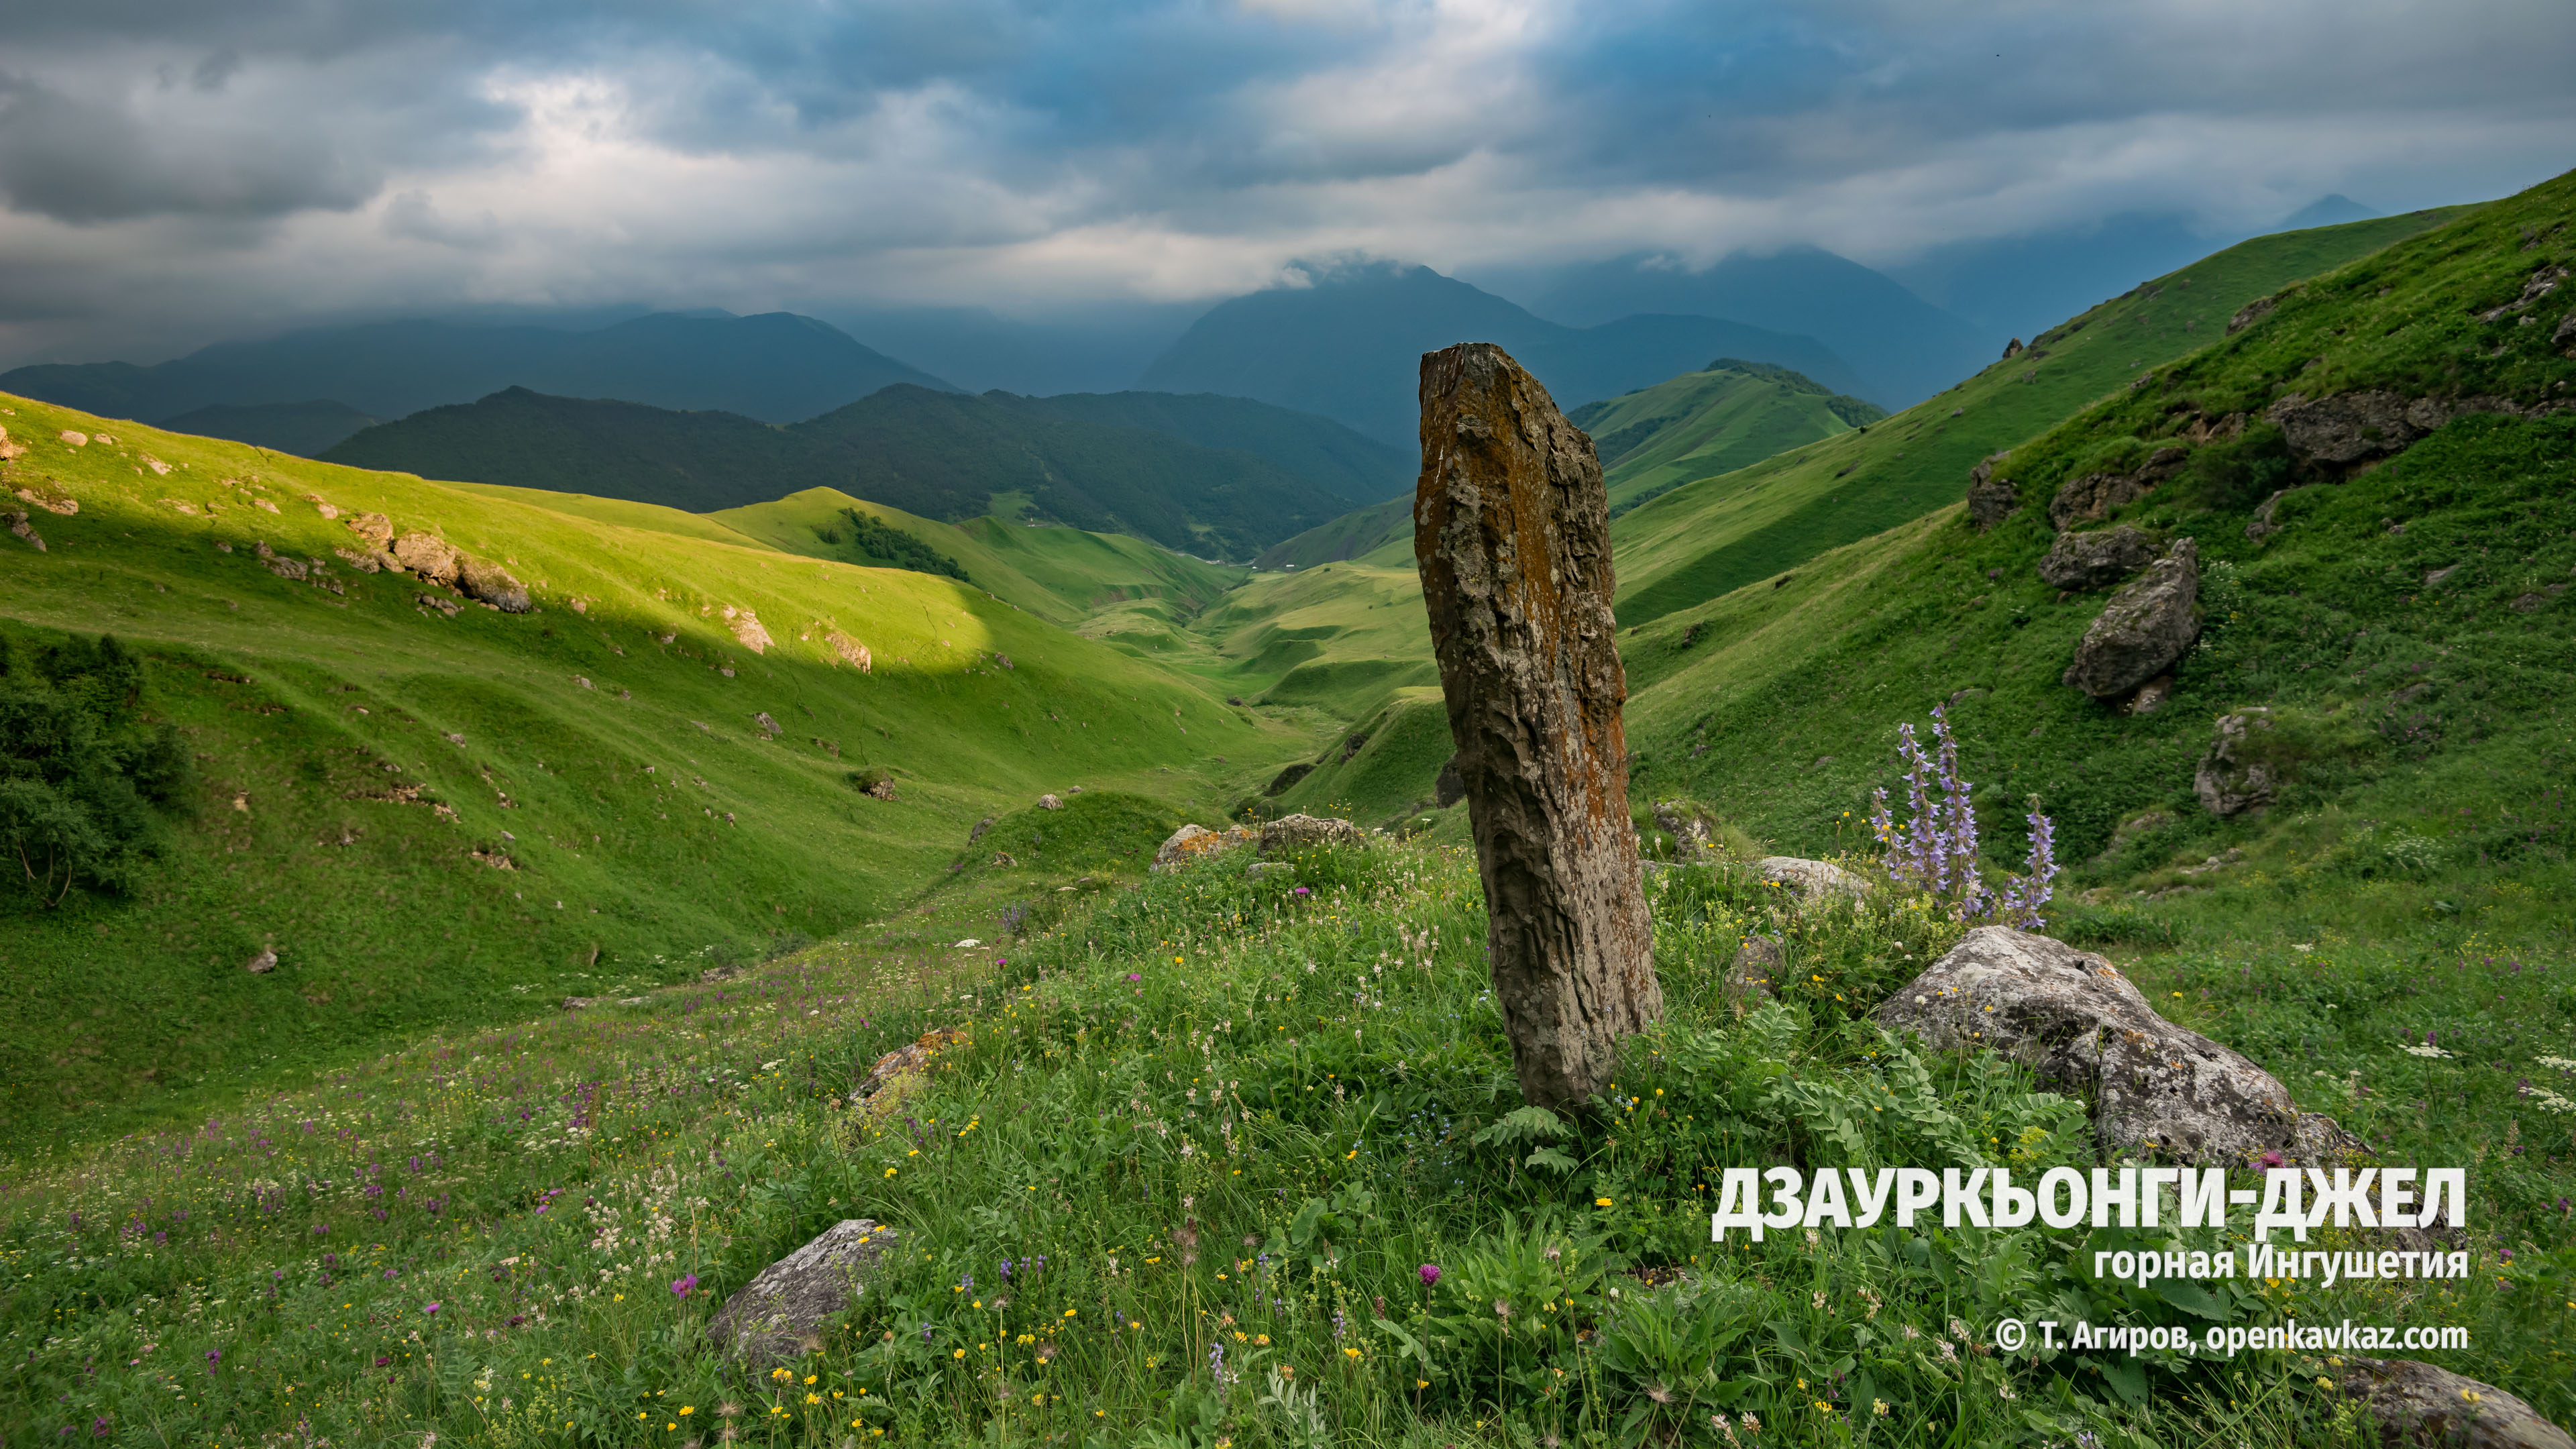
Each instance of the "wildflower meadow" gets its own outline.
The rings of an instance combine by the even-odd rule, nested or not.
[[[1804,910],[1752,869],[1722,863],[1649,875],[1668,1020],[1636,1043],[1614,1094],[1565,1116],[1521,1106],[1486,979],[1473,860],[1461,851],[1388,841],[1303,855],[1291,873],[1250,877],[1230,854],[1067,906],[1022,907],[1021,933],[965,946],[886,933],[814,947],[739,977],[413,1049],[181,1131],[140,1135],[13,1175],[4,1202],[8,1440],[188,1444],[1825,1444],[2363,1442],[2307,1355],[2093,1357],[1995,1350],[1987,1326],[2008,1313],[2144,1325],[2435,1315],[2473,1330],[2455,1365],[2566,1413],[2568,1249],[2481,1231],[2476,1275],[2443,1283],[2224,1283],[2190,1296],[2092,1281],[2082,1255],[2144,1232],[1915,1226],[1709,1239],[1718,1170],[1736,1164],[2040,1166],[2093,1161],[2085,1108],[1991,1055],[1929,1055],[1873,1026],[1867,1012],[1966,929],[1952,905],[1918,888]],[[790,1365],[749,1371],[716,1354],[705,1329],[727,1292],[829,1225],[874,1220],[891,1244],[852,1304]],[[889,1106],[848,1099],[879,1053],[927,1037],[939,1044],[926,1082]],[[1777,1002],[1734,999],[1724,969],[1754,932],[1783,941],[1791,964]],[[2537,1222],[2548,1187],[2478,1173],[2478,1222]],[[2391,1152],[2431,1154],[2460,1116],[2359,1112]],[[2388,1041],[2374,1094],[2448,1065]],[[2176,981],[2221,981],[2215,957],[2178,964]]]

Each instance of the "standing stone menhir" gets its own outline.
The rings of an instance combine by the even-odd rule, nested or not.
[[[1606,488],[1591,440],[1561,415],[1543,387],[1497,346],[1471,342],[1424,355],[1420,377],[1422,466],[1414,509],[1416,556],[1487,905],[1490,966],[1525,1099],[1539,1105],[1579,1104],[1608,1085],[1621,1041],[1660,1016],[1661,1001],[1631,819],[1623,726],[1624,670],[1615,646]]]

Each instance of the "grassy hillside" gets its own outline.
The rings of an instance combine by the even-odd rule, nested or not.
[[[2151,1292],[2085,1273],[2092,1252],[2141,1246],[2127,1229],[1913,1225],[1709,1238],[1723,1168],[1937,1163],[2035,1174],[2096,1161],[2085,1105],[1992,1058],[1916,1052],[1860,1019],[1962,929],[1884,890],[1867,909],[1793,915],[1752,872],[1669,872],[1648,895],[1665,1016],[1590,1115],[1522,1111],[1490,998],[1477,877],[1466,855],[1384,842],[1299,857],[1287,875],[1248,879],[1237,851],[1109,895],[1045,890],[1023,930],[880,930],[792,955],[737,979],[395,1053],[182,1129],[114,1142],[10,1181],[0,1239],[14,1278],[0,1320],[17,1354],[0,1394],[0,1434],[174,1443],[683,1443],[1507,1446],[1616,1443],[2354,1446],[2379,1440],[2332,1388],[2344,1365],[2321,1352],[1980,1352],[2005,1317],[2172,1329],[2348,1321],[2465,1328],[2468,1348],[2414,1353],[2521,1395],[2562,1423],[2576,1412],[2556,1187],[2508,1150],[2519,1106],[2509,1075],[2394,1052],[2398,1023],[2463,1024],[2513,978],[2465,959],[2432,972],[2329,944],[2334,967],[2263,939],[2147,976],[2177,1020],[2229,1037],[2403,1163],[2456,1163],[2477,1142],[2463,1280],[2235,1279]],[[708,1319],[761,1268],[853,1217],[893,1232],[862,1293],[783,1366],[744,1368],[711,1351]],[[1739,1008],[1723,978],[1744,933],[1778,933],[1801,968],[1778,1003]],[[925,1038],[943,1047],[892,1112],[850,1109],[845,1097],[880,1054]],[[2238,1249],[2249,1209],[2228,1229],[2163,1230],[2154,1248]]]
[[[833,412],[782,428],[730,413],[679,413],[630,403],[545,396],[519,388],[366,429],[330,450],[329,461],[554,491],[631,499],[701,512],[748,505],[819,487],[831,487],[921,516],[954,521],[1000,510],[1103,532],[1127,532],[1202,556],[1241,557],[1347,509],[1352,500],[1248,450],[1207,448],[1165,432],[1064,417],[1031,400],[998,393],[972,396],[897,385]],[[1276,432],[1346,433],[1327,420],[1277,413]],[[1173,399],[1180,411],[1201,400]]]
[[[1884,419],[1885,410],[1862,399],[1836,393],[1792,370],[1724,357],[1699,372],[1685,374],[1625,396],[1576,408],[1568,417],[1593,437],[1606,475],[1614,515],[1685,482],[1739,468],[1809,442]]]
[[[2027,440],[2154,367],[2218,340],[2230,316],[2253,299],[2468,213],[2472,208],[2451,208],[2251,239],[2111,300],[2033,339],[2031,348],[1881,422],[1674,490],[1633,510],[1615,523],[1622,623],[1641,623],[1788,569],[1825,550],[1864,539],[1958,499],[1977,460]]]
[[[1628,626],[1655,620],[1912,520],[1959,499],[1976,460],[2036,435],[2151,366],[2219,338],[2230,315],[2259,295],[2474,210],[2453,209],[2254,239],[2042,334],[2034,353],[1998,364],[1937,398],[1872,424],[1848,428],[1812,394],[1785,399],[1831,435],[1734,471],[1674,487],[1669,480],[1696,464],[1664,456],[1655,439],[1678,444],[1694,435],[1686,425],[1629,443],[1606,472],[1615,497],[1644,500],[1613,519],[1620,620]],[[1272,601],[1292,598],[1312,642],[1318,669],[1346,679],[1410,680],[1407,669],[1428,669],[1427,631],[1354,630],[1390,592],[1402,592],[1419,620],[1408,500],[1359,511],[1272,549],[1260,562],[1351,559],[1315,576],[1356,591],[1346,606],[1327,584],[1270,592],[1256,586],[1198,623],[1212,650],[1230,659],[1259,652],[1227,631],[1268,627]],[[1668,411],[1693,419],[1689,400],[1707,396],[1712,418],[1739,423],[1781,401],[1775,383],[1701,372],[1586,411],[1606,438]],[[1383,691],[1362,689],[1315,695],[1356,711],[1376,708]],[[1721,429],[1706,446],[1720,452],[1742,439]]]
[[[782,551],[853,560],[842,510],[855,509],[914,536],[963,565],[973,584],[1055,623],[1069,625],[1129,598],[1169,599],[1193,611],[1221,594],[1243,574],[1127,536],[1056,527],[1031,527],[988,517],[944,525],[827,489],[815,489],[770,502],[716,513],[708,517]],[[843,542],[825,543],[821,531],[835,532]]]
[[[1584,404],[1568,416],[1593,435],[1604,467],[1615,516],[1684,482],[1737,467],[1884,417],[1884,410],[1859,398],[1838,394],[1787,368],[1729,358],[1616,398]],[[1311,568],[1327,562],[1364,558],[1393,567],[1409,558],[1412,497],[1407,493],[1353,512],[1270,547],[1253,562],[1263,569]]]
[[[1795,850],[1830,847],[1833,823],[1886,776],[1894,726],[1947,699],[1969,744],[1964,764],[2009,855],[2028,799],[2058,819],[2059,850],[2087,885],[2222,893],[2284,909],[2332,882],[2367,886],[2356,913],[2389,930],[2493,917],[2564,933],[2544,903],[2562,889],[2571,838],[2557,788],[2571,762],[2559,707],[2576,682],[2576,628],[2566,590],[2576,577],[2576,408],[2532,420],[2471,411],[2387,460],[2357,471],[2301,459],[2261,411],[2296,388],[2309,397],[2361,390],[2555,404],[2576,389],[2576,362],[2561,354],[2569,299],[2553,293],[2525,312],[2480,320],[2515,299],[2534,270],[2569,260],[2576,181],[2563,178],[2285,291],[2271,315],[2015,450],[2021,509],[1988,534],[1974,533],[1955,506],[1807,563],[1783,587],[1751,587],[1625,632],[1640,794],[1694,793]],[[2062,594],[2036,577],[2055,487],[2151,445],[2189,448],[2185,470],[2116,516],[2156,538],[2193,537],[2202,563],[2202,632],[2164,705],[2145,715],[2105,708],[2058,681],[2104,594]],[[2278,715],[2265,745],[2286,782],[2273,808],[2222,821],[2201,808],[2192,781],[2218,713],[2255,704]],[[2192,421],[2250,416],[2242,436],[2193,441]],[[2270,534],[2248,538],[2254,510],[2281,489]]]
[[[0,922],[13,988],[0,1008],[0,1075],[21,1147],[68,1114],[184,1111],[199,1086],[298,1062],[342,1058],[434,1024],[515,1018],[541,1001],[678,976],[882,915],[947,866],[974,820],[1043,792],[1131,783],[1176,804],[1217,811],[1264,758],[1303,750],[1190,680],[1069,633],[953,580],[801,557],[616,517],[636,505],[554,503],[296,460],[11,399],[0,423],[27,453],[7,465],[7,486],[79,511],[30,510],[45,552],[0,534],[0,625],[24,663],[44,641],[110,631],[146,658],[146,713],[179,728],[198,770],[189,813],[168,822],[168,852],[129,895],[79,894],[50,911],[13,892]],[[535,595],[537,613],[498,614],[393,573],[362,574],[339,554],[359,541],[312,501],[369,511],[505,564]],[[846,778],[863,769],[890,774],[896,800],[863,797]],[[273,975],[242,970],[266,946],[278,954]]]

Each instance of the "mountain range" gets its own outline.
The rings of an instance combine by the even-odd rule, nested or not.
[[[1642,254],[1568,267],[1534,279],[1527,304],[1533,312],[1588,329],[1631,314],[1684,314],[1728,318],[1747,325],[1811,337],[1849,363],[1850,372],[1820,371],[1771,352],[1721,348],[1709,352],[1789,365],[1837,391],[1861,395],[1885,407],[1903,407],[1943,389],[1990,358],[1992,351],[1984,331],[1933,305],[1883,274],[1817,247],[1797,247],[1766,256],[1735,254],[1695,271],[1668,255]]]
[[[327,461],[438,478],[631,500],[702,513],[766,502],[809,489],[830,488],[922,517],[954,522],[987,514],[1130,534],[1200,557],[1241,558],[1389,491],[1408,468],[1399,455],[1332,422],[1234,398],[1091,396],[1039,400],[996,392],[975,396],[898,383],[822,415],[784,428],[732,412],[667,410],[629,402],[559,397],[517,387],[362,430],[324,453]],[[1236,438],[1237,446],[1212,448],[1189,435]]]
[[[812,417],[897,383],[948,390],[945,381],[875,351],[817,319],[782,312],[743,317],[658,313],[583,332],[525,325],[494,326],[415,320],[306,331],[259,341],[221,343],[162,364],[39,364],[0,374],[0,388],[105,416],[160,423],[215,405],[311,404],[325,399],[372,418],[394,418],[516,386],[559,395],[615,399],[666,408],[728,411],[779,424]],[[227,420],[221,413],[197,421],[266,426],[274,412]]]
[[[1662,380],[1716,355],[1743,356],[1795,368],[1844,392],[1865,386],[1841,357],[1811,338],[1703,316],[1631,315],[1591,327],[1567,327],[1427,267],[1370,262],[1313,271],[1305,285],[1275,288],[1232,299],[1209,309],[1139,380],[1140,389],[1235,394],[1334,417],[1385,442],[1408,447],[1415,441],[1416,373],[1420,354],[1469,337],[1498,342],[1529,368],[1564,406],[1609,397]]]

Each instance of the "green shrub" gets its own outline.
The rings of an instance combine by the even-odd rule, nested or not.
[[[0,853],[11,866],[12,885],[45,909],[59,905],[79,886],[119,892],[164,844],[157,811],[178,808],[191,777],[189,758],[170,726],[148,724],[140,716],[145,681],[141,661],[109,635],[91,644],[73,638],[36,649],[27,675],[12,668],[6,643],[0,640]]]

